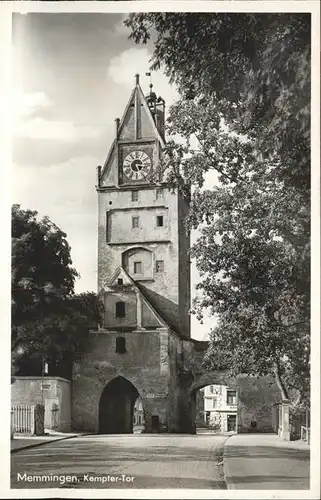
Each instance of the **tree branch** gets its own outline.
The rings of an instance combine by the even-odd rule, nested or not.
[[[289,399],[288,394],[288,392],[281,378],[280,369],[278,362],[275,362],[274,367],[274,373],[276,381],[277,384],[280,390],[282,398],[282,400],[286,400]]]

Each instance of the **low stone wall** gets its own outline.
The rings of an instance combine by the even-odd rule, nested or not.
[[[238,432],[275,432],[275,428],[273,414],[274,412],[273,405],[280,400],[280,392],[275,384],[271,385],[269,377],[259,377],[259,378],[243,375],[236,377],[236,385],[238,392]]]
[[[11,388],[11,405],[30,405],[43,404],[45,409],[44,424],[45,429],[50,429],[62,432],[68,432],[71,428],[71,397],[70,382],[66,379],[59,377],[45,377],[21,376],[15,376]]]

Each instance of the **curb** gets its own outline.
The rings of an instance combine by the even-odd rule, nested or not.
[[[230,478],[232,477],[231,474],[228,464],[226,448],[227,448],[227,444],[229,440],[232,436],[228,436],[224,443],[223,450],[223,469],[224,479],[227,489],[236,489],[236,485]]]
[[[28,449],[36,447],[41,446],[55,442],[62,441],[60,440],[65,440],[73,438],[78,437],[78,435],[73,435],[75,436],[66,436],[54,439],[48,440],[43,440],[43,442],[32,443],[28,445],[19,447],[11,450],[10,453],[12,454],[22,450]]]

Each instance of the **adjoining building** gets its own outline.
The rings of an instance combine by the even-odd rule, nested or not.
[[[211,385],[204,388],[204,421],[212,427],[214,431],[225,433],[227,432],[232,433],[236,433],[238,429],[238,417],[237,390],[229,388],[223,385]]]

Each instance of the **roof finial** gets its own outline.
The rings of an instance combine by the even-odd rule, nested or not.
[[[139,76],[141,76],[137,73],[135,76],[136,80],[136,85],[139,85]]]
[[[149,89],[150,87],[150,94],[152,91],[153,87],[151,75],[151,72],[146,72],[146,76],[149,76],[150,78]]]

